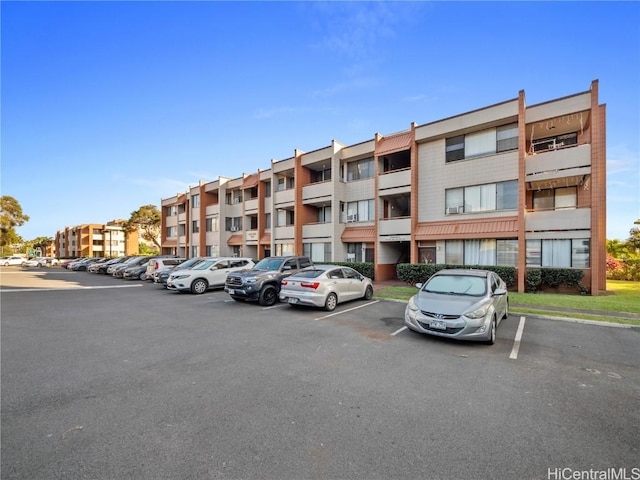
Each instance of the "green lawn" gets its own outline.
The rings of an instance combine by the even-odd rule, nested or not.
[[[640,319],[624,319],[616,316],[616,312],[633,313],[640,314],[640,282],[614,281],[609,279],[606,292],[602,292],[597,296],[542,293],[537,294],[509,292],[510,302],[512,306],[511,311],[515,313],[536,313],[557,316],[564,316],[574,318],[640,325]],[[377,297],[407,301],[418,290],[414,287],[408,286],[382,288],[375,293]],[[568,308],[608,312],[607,316],[595,315],[584,312],[564,312],[560,310]],[[558,307],[559,311],[552,308]]]

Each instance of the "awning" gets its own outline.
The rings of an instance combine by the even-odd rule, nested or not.
[[[430,240],[453,239],[476,238],[500,238],[517,237],[518,233],[518,224],[517,217],[506,217],[504,218],[498,218],[467,221],[441,222],[418,225],[415,234],[415,240]]]
[[[260,239],[259,242],[259,244],[264,245],[270,245],[271,243],[271,234],[269,233],[264,233]]]
[[[349,227],[345,229],[341,236],[341,240],[346,243],[365,242],[373,242],[376,240],[376,236],[375,227],[369,226],[364,227]]]
[[[259,179],[259,174],[255,173],[257,174],[253,174],[246,176],[243,180],[242,189],[252,188],[258,185]]]
[[[394,152],[409,149],[411,146],[413,138],[413,132],[409,131],[404,133],[388,137],[384,137],[377,143],[375,154],[380,155]]]
[[[232,236],[227,240],[227,244],[230,245],[243,245],[243,241],[242,234],[236,234]]]
[[[175,239],[167,239],[161,243],[161,245],[164,249],[165,247],[167,248],[176,247],[177,245],[177,240]]]

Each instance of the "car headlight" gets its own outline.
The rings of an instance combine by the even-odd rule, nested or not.
[[[184,279],[189,277],[189,275],[178,275],[176,276],[172,276],[171,279],[174,280]]]
[[[409,300],[407,306],[407,308],[413,312],[417,312],[420,310],[415,301],[415,296],[412,296]]]
[[[474,319],[484,318],[486,315],[489,308],[489,306],[485,305],[471,312],[466,313],[463,315],[469,318]]]
[[[246,283],[255,283],[257,281],[257,277],[253,276],[254,277],[246,277],[245,280]]]

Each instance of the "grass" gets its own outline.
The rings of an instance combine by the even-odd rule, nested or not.
[[[640,319],[632,319],[615,316],[618,312],[640,314],[640,282],[633,282],[608,280],[606,291],[597,296],[573,295],[546,293],[525,293],[509,292],[511,311],[515,313],[536,314],[620,323],[635,325],[640,325]],[[415,287],[407,286],[392,286],[380,289],[376,293],[376,297],[406,301],[418,291]],[[578,312],[566,312],[566,308],[582,310]],[[607,312],[604,314],[594,314],[587,311]]]

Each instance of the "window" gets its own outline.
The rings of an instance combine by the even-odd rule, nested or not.
[[[286,244],[275,244],[275,256],[292,256],[294,250],[293,245],[292,243],[288,243]]]
[[[318,214],[317,221],[320,223],[329,223],[332,221],[331,218],[331,206],[327,206],[323,207],[319,207],[318,210]]]
[[[313,183],[325,182],[331,180],[331,168],[330,167],[326,168],[322,168],[321,170],[310,170],[310,182]]]
[[[517,266],[518,252],[518,242],[514,239],[471,239],[467,240],[448,240],[445,244],[445,263],[453,265],[476,265],[483,266],[502,265]]]
[[[198,246],[191,246],[190,251],[191,252],[190,255],[191,258],[198,256]]]
[[[167,209],[167,216],[176,216],[178,212],[177,210],[177,206],[173,205],[174,206],[169,206]]]
[[[209,217],[211,218],[206,218],[206,223],[205,228],[206,232],[217,232],[219,229],[219,221],[218,217]]]
[[[265,184],[265,197],[271,197],[271,181],[266,181]]]
[[[496,129],[485,130],[485,131],[468,134],[464,137],[464,154],[465,158],[468,158],[496,153]]]
[[[308,257],[314,262],[322,262],[331,261],[331,242],[323,242],[321,243],[303,243],[303,255]]]
[[[449,189],[445,191],[445,214],[480,212],[485,211],[517,209],[518,193],[518,182],[514,180],[493,184],[489,184]]]
[[[198,208],[200,205],[200,201],[199,195],[193,195],[191,196],[192,208]]]
[[[570,267],[575,268],[589,268],[590,262],[590,240],[586,239],[546,239],[542,240],[526,240],[526,262],[527,266],[566,268]]]
[[[364,221],[370,221],[374,220],[375,210],[375,206],[373,198],[368,200],[364,200],[353,202],[341,203],[341,208],[343,219],[345,223]],[[346,204],[346,210],[344,209]]]
[[[218,256],[218,246],[213,245],[211,246],[206,246],[206,251],[205,255],[210,257],[214,257]]]
[[[242,218],[240,217],[226,217],[225,220],[225,231],[229,231],[233,232],[240,231],[243,229]]]
[[[265,216],[265,229],[271,229],[271,213],[266,213]]]
[[[178,226],[178,236],[184,236],[186,233],[186,226],[185,224],[181,224],[179,225]]]
[[[445,156],[447,162],[455,161],[464,159],[465,152],[464,149],[465,148],[464,143],[465,138],[463,134],[459,136],[446,139],[446,150]]]
[[[468,134],[447,138],[445,142],[445,161],[449,162],[507,151],[518,149],[518,123],[513,123],[502,126]]]
[[[346,261],[351,262],[373,262],[374,258],[374,248],[367,248],[367,244],[363,243],[347,243],[347,252]]]
[[[194,220],[193,222],[192,220],[192,233],[199,233],[199,222],[198,220]]]
[[[517,122],[512,124],[503,126],[497,128],[497,152],[502,152],[512,150],[516,150],[518,147],[518,126]]]
[[[280,209],[276,211],[277,215],[277,225],[275,225],[279,227],[286,226],[290,226],[294,225],[294,210],[289,210]]]
[[[577,188],[574,186],[554,189],[547,189],[535,191],[533,193],[533,210],[545,210],[567,208],[577,208]]]
[[[374,163],[373,158],[369,158],[360,160],[347,163],[347,182],[361,180],[369,178],[373,178],[374,174]]]

